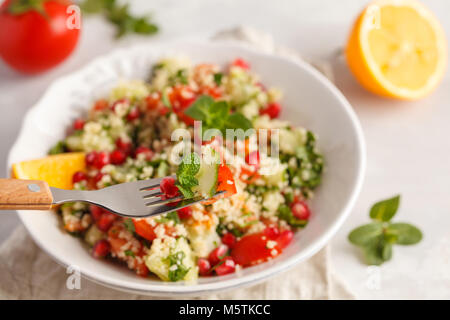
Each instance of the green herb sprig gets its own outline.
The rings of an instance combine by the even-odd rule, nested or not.
[[[348,237],[349,241],[363,249],[366,262],[370,265],[380,265],[392,258],[392,249],[394,244],[403,245],[412,245],[420,242],[423,236],[421,231],[416,227],[407,223],[392,223],[391,221],[398,209],[400,201],[400,195],[375,203],[370,210],[370,217],[374,222],[359,227],[353,230]]]
[[[195,176],[200,169],[200,156],[194,152],[184,158],[183,159],[177,170],[177,180],[176,185],[185,198],[191,198],[194,196],[194,192],[192,190],[193,187],[198,185],[199,183]]]
[[[143,16],[137,17],[132,15],[129,10],[129,4],[120,4],[115,0],[84,0],[80,5],[80,6],[84,14],[103,14],[109,22],[115,25],[117,30],[116,37],[119,38],[127,34],[132,33],[147,35],[155,34],[158,30],[158,26],[151,22],[150,16]]]
[[[205,95],[201,95],[185,112],[185,114],[196,120],[202,121],[202,126],[203,132],[209,129],[218,129],[224,134],[226,134],[226,129],[241,129],[245,131],[254,127],[250,121],[245,116],[238,112],[230,113],[230,105],[225,101],[215,101],[212,97]]]

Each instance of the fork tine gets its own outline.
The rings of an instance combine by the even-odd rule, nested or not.
[[[152,191],[152,192],[142,196],[143,199],[147,199],[160,196],[163,195],[163,194],[159,188],[155,189],[150,191]]]
[[[144,180],[136,181],[135,183],[138,185],[139,191],[144,191],[158,187],[159,187],[162,180],[168,177],[159,177],[161,178],[156,178],[148,180]],[[176,176],[174,175],[172,176],[168,176],[176,179]]]
[[[184,197],[181,195],[176,197],[166,199],[162,199],[146,203],[145,205],[149,207],[149,206],[162,205],[179,200],[182,200]]]
[[[198,197],[187,199],[185,199],[173,205],[168,206],[170,205],[163,204],[156,206],[152,206],[150,207],[151,211],[148,216],[151,216],[166,213],[180,209],[206,200],[208,200],[200,196]],[[215,198],[225,193],[225,191],[220,191],[211,198]],[[169,200],[173,200],[177,198],[170,198],[172,199],[167,199]],[[153,204],[157,203],[157,201],[150,203]]]

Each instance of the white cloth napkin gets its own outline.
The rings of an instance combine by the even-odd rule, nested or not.
[[[19,226],[0,248],[0,299],[155,299],[154,297],[144,296],[126,293],[102,286],[83,278],[80,284],[80,289],[69,290],[66,285],[68,277],[66,270],[54,261],[34,243],[23,226]],[[206,296],[198,297],[204,299],[350,299],[355,298],[331,270],[329,252],[327,246],[308,260],[285,272],[263,283],[248,287]],[[271,36],[253,29],[245,27],[240,27],[220,32],[213,37],[214,40],[227,41],[237,41],[263,51],[281,55],[294,59],[301,59],[297,53],[286,48],[276,46]],[[332,70],[326,63],[315,66],[332,80]]]

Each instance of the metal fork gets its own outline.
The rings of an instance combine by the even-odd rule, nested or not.
[[[202,197],[198,197],[186,199],[182,196],[178,196],[170,199],[164,199],[160,187],[160,183],[165,177],[147,180],[143,180],[119,184],[96,190],[91,191],[67,190],[51,187],[44,181],[34,180],[0,179],[0,210],[50,210],[52,206],[68,202],[81,201],[97,205],[119,215],[126,217],[134,217],[141,218],[171,212],[208,199]],[[212,197],[216,197],[225,192],[219,192]]]

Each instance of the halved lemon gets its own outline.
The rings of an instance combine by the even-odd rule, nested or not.
[[[419,99],[429,94],[439,83],[446,69],[447,57],[447,45],[443,29],[433,14],[419,2],[412,0],[380,0],[369,4],[362,12],[354,25],[346,47],[346,59],[352,72],[360,83],[371,92],[384,96],[409,100]]]
[[[39,180],[46,181],[50,186],[65,189],[72,189],[73,186],[72,179],[74,172],[85,170],[85,154],[81,152],[75,153],[66,153],[48,156],[44,158],[20,162],[12,165],[13,176],[18,179]]]

